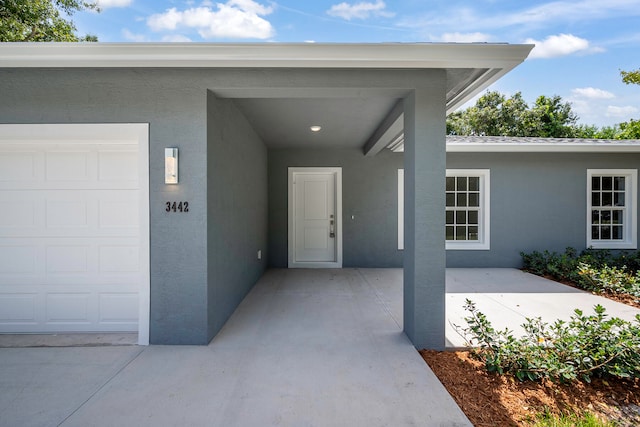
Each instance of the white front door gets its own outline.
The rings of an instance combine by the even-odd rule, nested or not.
[[[289,268],[342,268],[342,251],[341,190],[341,168],[289,168]]]

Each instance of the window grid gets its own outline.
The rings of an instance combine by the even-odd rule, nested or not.
[[[626,177],[615,175],[593,175],[591,178],[591,240],[607,240],[622,241],[625,237],[625,224],[626,208],[625,193]]]
[[[473,241],[478,242],[480,238],[480,176],[446,176],[446,220],[445,233],[447,241]]]

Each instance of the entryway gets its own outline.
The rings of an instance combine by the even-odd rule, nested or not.
[[[342,268],[342,168],[325,167],[321,168],[299,168],[289,167],[288,172],[288,210],[289,214],[288,239],[288,268]]]

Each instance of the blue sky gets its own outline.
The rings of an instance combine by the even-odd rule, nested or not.
[[[508,95],[520,91],[530,104],[540,95],[559,95],[566,101],[572,102],[574,111],[580,116],[580,123],[602,126],[640,118],[640,85],[627,86],[621,82],[619,71],[640,69],[640,0],[526,1],[500,0],[366,0],[362,1],[318,0],[217,0],[98,0],[102,13],[86,12],[77,13],[73,17],[80,34],[96,34],[101,42],[369,42],[481,42],[536,43],[530,58],[490,88]]]

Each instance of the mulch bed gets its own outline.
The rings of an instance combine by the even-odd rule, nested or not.
[[[488,373],[481,362],[473,358],[469,351],[443,352],[421,350],[421,355],[473,424],[478,427],[491,426],[528,426],[536,415],[547,410],[556,414],[570,412],[580,414],[588,411],[603,419],[615,420],[620,426],[640,426],[640,379],[630,380],[608,380],[594,379],[591,384],[580,382],[563,384],[547,381],[540,383],[518,381],[509,376]]]

